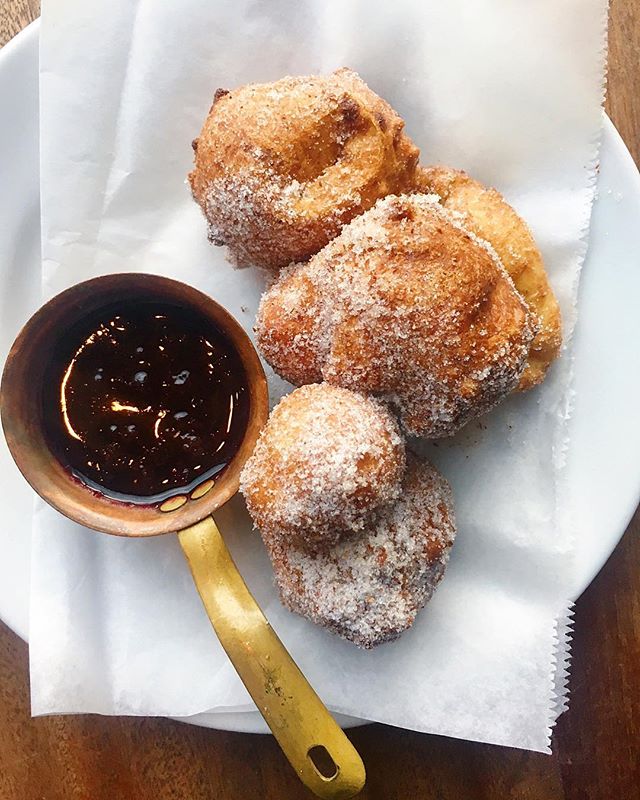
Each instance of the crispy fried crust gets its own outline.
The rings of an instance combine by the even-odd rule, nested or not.
[[[277,269],[295,261],[303,261],[322,248],[350,220],[372,206],[379,197],[409,190],[414,183],[419,152],[404,132],[404,121],[351,70],[343,68],[327,76],[287,77],[270,84],[246,85],[230,92],[219,90],[198,139],[194,140],[195,167],[189,176],[192,192],[208,219],[210,239],[216,244],[226,244],[236,262]]]
[[[419,192],[432,192],[439,195],[445,208],[460,213],[467,228],[492,245],[517,288],[539,320],[539,331],[531,345],[527,364],[517,388],[521,390],[528,389],[542,381],[549,366],[559,353],[562,341],[562,327],[559,306],[548,281],[542,257],[526,224],[496,190],[485,187],[461,171],[441,166],[419,168],[417,185]]]
[[[264,535],[310,550],[326,548],[341,539],[363,529],[380,509],[398,497],[405,468],[405,443],[393,416],[378,402],[341,388],[321,384],[301,387],[284,398],[272,412],[253,453],[241,474],[241,487],[251,516]]]
[[[455,534],[453,501],[449,485],[433,467],[408,454],[407,467],[400,498],[381,512],[374,525],[320,553],[310,554],[292,546],[281,537],[267,532],[262,534],[272,562],[281,599],[285,606],[363,648],[368,648],[396,638],[414,623],[417,613],[431,597],[444,573]]]
[[[305,264],[288,269],[263,297],[256,324],[258,345],[267,361],[282,375],[299,383],[316,381],[319,373],[330,383],[379,396],[395,405],[407,433],[435,438],[453,434],[470,419],[486,412],[518,384],[536,328],[535,321],[491,247],[468,231],[432,197],[414,195],[381,199],[376,206],[349,224],[338,237]]]
[[[322,382],[323,355],[320,350],[319,315],[322,304],[318,295],[317,284],[305,270],[295,264],[281,272],[277,287],[264,293],[261,299],[257,316],[256,328],[259,347],[264,356],[284,379],[295,385]]]

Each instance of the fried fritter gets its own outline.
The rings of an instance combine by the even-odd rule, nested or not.
[[[531,344],[527,365],[516,388],[523,390],[530,388],[543,380],[549,366],[558,355],[562,342],[562,326],[559,306],[548,280],[541,254],[526,223],[495,189],[485,187],[462,171],[440,166],[419,168],[417,185],[419,191],[437,193],[446,209],[460,214],[465,227],[492,245],[517,288],[539,321],[539,330]]]
[[[453,434],[469,420],[483,414],[515,388],[525,367],[530,344],[537,330],[535,320],[492,248],[465,228],[459,219],[443,208],[432,195],[388,196],[343,229],[342,233],[307,263],[288,268],[264,295],[256,322],[257,344],[266,359],[280,375],[299,384],[317,381],[320,376],[330,383],[380,397],[396,407],[405,430],[410,434],[436,438]]]
[[[287,77],[270,84],[250,84],[231,91],[219,90],[198,139],[194,140],[195,169],[188,175],[194,197],[208,219],[211,242],[227,245],[234,260],[240,265],[251,264],[274,269],[309,258],[338,234],[343,225],[372,206],[381,196],[408,191],[414,184],[419,151],[404,132],[404,122],[387,103],[375,94],[352,70],[342,68],[327,76]]]
[[[377,512],[398,497],[405,468],[404,442],[394,418],[379,402],[338,387],[322,384],[303,386],[284,398],[272,412],[253,453],[241,474],[241,487],[251,516],[263,535],[310,550],[323,549],[365,527]]]
[[[272,562],[281,599],[285,606],[366,649],[396,638],[414,623],[417,613],[431,597],[444,573],[455,534],[453,501],[449,485],[433,467],[409,454],[401,497],[392,505],[386,507],[373,525],[321,553],[310,554],[288,544],[280,537],[262,533]]]

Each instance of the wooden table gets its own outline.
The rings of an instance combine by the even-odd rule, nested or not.
[[[640,516],[638,512],[612,558],[576,605],[570,710],[561,717],[554,736],[553,757],[409,732],[371,724],[349,732],[367,764],[368,782],[362,800],[587,800],[640,800]],[[163,719],[109,718],[82,716],[30,719],[27,646],[0,622],[0,800],[238,800],[277,800],[312,797],[298,783],[271,737],[218,732],[192,727]],[[640,3],[635,0],[613,0],[611,10],[608,111],[637,161],[640,153]],[[37,16],[38,0],[2,0],[0,7],[0,46]]]

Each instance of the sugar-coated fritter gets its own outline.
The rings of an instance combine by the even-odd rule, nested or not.
[[[464,227],[460,220],[441,206],[435,196],[417,195],[387,197],[345,227],[340,235],[306,263],[289,267],[263,296],[256,324],[258,346],[268,362],[285,378],[299,384],[320,380],[376,396],[390,402],[398,411],[404,429],[411,434],[436,438],[453,434],[469,420],[486,412],[517,386],[526,364],[530,344],[537,330],[536,321],[491,247]]]
[[[445,570],[455,535],[455,521],[452,496],[449,485],[433,467],[408,453],[407,469],[400,498],[392,505],[385,508],[374,524],[352,537],[339,542],[327,551],[313,554],[289,545],[280,537],[262,532],[272,562],[281,599],[285,606],[363,648],[368,648],[396,638],[414,623],[417,613],[431,597]]]
[[[485,187],[462,171],[442,166],[433,166],[418,169],[418,187],[420,191],[437,193],[446,209],[459,213],[465,227],[492,245],[516,287],[538,319],[539,329],[531,344],[527,364],[517,388],[522,390],[530,388],[543,380],[549,366],[558,355],[562,342],[562,324],[559,306],[548,280],[541,254],[527,225],[497,190]]]
[[[207,217],[211,242],[227,245],[234,260],[241,265],[250,264],[277,269],[292,262],[306,260],[339,233],[341,227],[387,194],[409,191],[414,184],[419,151],[404,132],[404,122],[390,106],[374,93],[354,71],[344,68],[325,76],[287,77],[273,83],[246,85],[231,91],[219,90],[198,139],[194,140],[195,166],[189,177],[193,195]]]
[[[322,549],[364,528],[379,510],[398,497],[405,468],[404,440],[394,419],[379,402],[342,388],[321,384],[301,387],[284,398],[272,412],[253,453],[241,474],[241,487],[250,513],[257,527],[272,539],[280,539],[286,547],[292,544],[309,549]]]

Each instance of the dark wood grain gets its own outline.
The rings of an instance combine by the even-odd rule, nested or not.
[[[570,709],[560,720],[554,738],[553,757],[405,732],[376,724],[349,732],[368,766],[368,783],[362,800],[640,800],[640,514],[603,570],[576,605]],[[0,624],[0,800],[279,800],[311,797],[298,783],[270,737],[208,731],[162,719],[107,718],[86,716],[29,719],[27,646]],[[608,111],[636,159],[640,158],[640,3],[630,0],[614,0],[611,7]],[[34,0],[0,0],[0,43],[4,43],[35,17],[38,10]]]
[[[635,517],[621,542],[607,564],[578,602],[576,608],[570,710],[560,718],[554,737],[555,752],[560,764],[567,800],[584,800],[612,798],[640,800],[640,511]]]
[[[607,111],[628,147],[636,163],[640,163],[640,21],[640,4],[635,0],[612,0],[610,7],[608,76],[608,90],[605,106]]]

